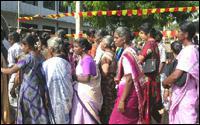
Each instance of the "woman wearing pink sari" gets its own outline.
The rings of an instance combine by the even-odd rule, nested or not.
[[[91,56],[87,54],[87,51],[91,49],[91,46],[89,42],[85,39],[80,39],[76,40],[74,46],[74,52],[81,57],[77,65],[76,70],[76,74],[73,78],[77,81],[74,85],[74,93],[72,109],[71,116],[71,124],[100,124],[99,112],[101,108],[103,101],[103,97],[101,91],[101,84],[100,86],[101,81],[101,77],[99,73],[99,71],[94,61]]]
[[[195,27],[193,23],[192,23],[187,22],[182,25],[181,24],[179,35],[179,40],[183,43],[184,47],[181,51],[177,57],[178,63],[174,72],[168,77],[163,81],[163,86],[166,88],[172,87],[172,92],[171,103],[169,111],[169,123],[172,124],[195,124],[197,121],[197,109],[199,106],[198,102],[199,98],[199,54],[198,50],[194,44],[193,46],[192,39],[195,34]],[[185,71],[187,73],[186,80],[182,86],[181,88],[177,84],[177,80],[182,76]]]
[[[130,32],[127,27],[121,27],[117,28],[114,34],[114,38],[115,44],[118,47],[122,47],[125,49],[124,50],[121,57],[120,58],[118,68],[118,72],[116,77],[115,80],[118,85],[117,99],[116,99],[115,103],[114,108],[110,117],[109,124],[132,124],[141,123],[143,120],[143,109],[142,111],[143,105],[142,106],[143,98],[141,85],[142,81],[141,83],[142,76],[144,76],[141,71],[141,67],[138,63],[137,59],[136,58],[136,53],[130,46],[131,36]]]

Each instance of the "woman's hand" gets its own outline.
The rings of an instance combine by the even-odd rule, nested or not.
[[[1,66],[1,72],[4,74],[12,74],[18,71],[19,71],[20,68],[15,64],[13,67],[9,68],[2,68]]]
[[[165,88],[169,89],[171,86],[171,85],[167,83],[166,78],[162,83],[163,88]]]
[[[1,68],[1,73],[4,73],[4,68]]]
[[[124,101],[120,101],[118,105],[118,111],[122,113],[126,112],[125,111],[125,102]]]
[[[17,86],[21,84],[20,78],[19,74],[20,76],[19,72],[18,72],[15,77],[14,82],[15,86]]]
[[[169,94],[170,94],[168,89],[165,89],[163,95],[164,102],[168,102],[168,100]]]
[[[114,76],[114,80],[116,84],[119,84],[120,80],[115,77]]]

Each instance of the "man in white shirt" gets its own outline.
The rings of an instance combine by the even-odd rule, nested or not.
[[[103,57],[104,52],[101,48],[101,43],[100,43],[97,48],[95,58],[94,59],[96,64],[98,65],[100,62],[102,55]]]
[[[13,32],[8,35],[8,40],[11,46],[8,50],[8,58],[7,56],[8,63],[8,67],[11,67],[17,63],[17,60],[22,53],[22,51],[21,47],[19,43],[20,39],[20,35],[16,32]],[[17,73],[13,73],[10,78],[9,83],[8,93],[9,97],[9,101],[12,109],[14,109],[15,113],[17,112],[17,94],[18,95],[16,91],[14,96],[9,93],[12,93],[13,92],[14,80],[16,76]],[[14,97],[15,95],[16,97]],[[14,113],[13,115],[15,115]]]
[[[162,101],[166,110],[168,110],[168,108],[169,108],[167,103],[164,103],[163,98],[164,89],[162,85],[162,81],[166,78],[165,73],[164,75],[163,71],[166,61],[166,51],[164,45],[162,41],[162,37],[163,37],[162,33],[159,31],[158,35],[158,39],[157,39],[159,51],[160,57],[160,61],[159,72],[160,76],[161,88],[161,93]]]
[[[94,59],[97,65],[99,64],[102,56],[104,52],[101,48],[101,42],[103,37],[109,34],[105,31],[106,30],[101,29],[99,30],[95,33],[95,38],[96,40],[95,41],[97,45],[97,47],[96,54]]]

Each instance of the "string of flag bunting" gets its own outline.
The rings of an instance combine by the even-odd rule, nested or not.
[[[104,11],[100,10],[98,11],[94,11],[80,12],[78,13],[80,17],[84,17],[101,16],[134,16],[139,16],[148,15],[156,13],[158,14],[163,13],[165,13],[170,12],[168,13],[177,12],[193,12],[199,10],[199,6],[195,6],[191,7],[181,7],[165,8],[161,8],[143,9],[137,9],[131,10],[133,9],[121,10],[110,10]],[[43,18],[49,18],[54,19],[61,18],[67,16],[76,16],[76,13],[74,12],[70,12],[72,13],[63,13],[57,14],[43,15],[44,16],[38,15],[30,17],[22,17],[18,18],[18,20],[23,21],[30,21],[34,19]]]
[[[65,37],[76,38],[86,38],[88,36],[85,34],[79,33],[81,34],[65,34]]]

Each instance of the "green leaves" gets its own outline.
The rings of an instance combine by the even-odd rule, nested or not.
[[[119,24],[124,25],[131,28],[131,30],[137,31],[139,26],[145,22],[149,22],[156,26],[161,28],[169,22],[173,22],[176,19],[178,23],[180,23],[187,19],[187,18],[191,16],[192,13],[184,12],[174,12],[172,13],[166,13],[158,14],[154,13],[154,14],[138,16],[139,15],[127,16],[97,16],[87,17],[83,18],[83,21],[88,23],[95,28],[105,28],[107,27],[116,28]],[[81,10],[83,10],[83,4],[84,6],[85,11],[94,11],[105,10],[103,11],[110,10],[115,10],[134,9],[138,9],[161,8],[180,7],[195,6],[199,6],[199,1],[149,1],[151,2],[143,1],[81,1]],[[75,9],[75,3],[74,1],[71,5],[73,12]]]

